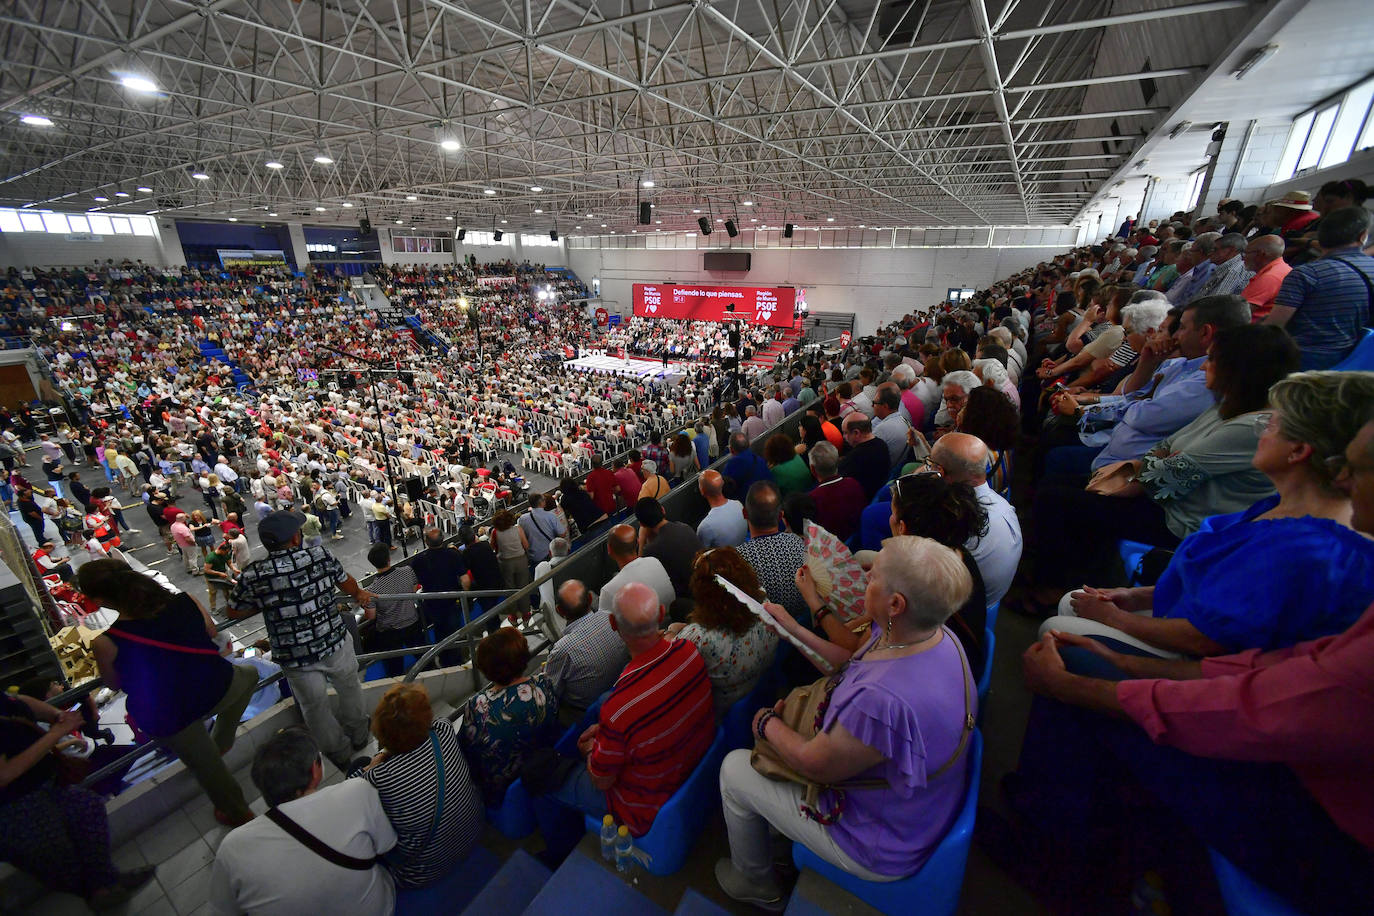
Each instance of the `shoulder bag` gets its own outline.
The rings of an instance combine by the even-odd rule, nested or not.
[[[838,822],[843,810],[846,790],[887,788],[890,784],[884,779],[854,779],[835,785],[817,783],[798,773],[784,760],[775,747],[765,740],[758,738],[751,754],[751,764],[755,770],[771,780],[797,783],[803,787],[799,808],[804,817],[826,826]],[[808,741],[824,730],[823,723],[833,695],[849,665],[839,672],[811,684],[793,689],[785,700],[781,720]],[[964,723],[959,742],[950,758],[927,777],[933,779],[944,773],[961,758],[975,724],[969,703],[970,671],[968,661],[959,639],[946,628],[945,637],[953,641],[960,656],[965,712]],[[831,811],[823,811],[818,807],[821,794],[828,790],[835,794],[835,805]]]

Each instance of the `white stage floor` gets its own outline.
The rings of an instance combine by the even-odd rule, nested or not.
[[[652,360],[632,358],[624,359],[607,355],[591,355],[565,361],[564,367],[581,371],[600,371],[649,380],[660,380],[675,384],[683,379],[691,369],[690,364],[670,362],[665,367],[661,360]]]

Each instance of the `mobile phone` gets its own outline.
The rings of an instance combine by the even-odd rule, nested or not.
[[[1067,393],[1068,390],[1066,385],[1062,381],[1058,381],[1052,386],[1052,390],[1063,393]]]

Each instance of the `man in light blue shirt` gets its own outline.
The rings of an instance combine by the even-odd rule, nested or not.
[[[1187,249],[1191,261],[1195,262],[1191,270],[1181,276],[1167,291],[1166,296],[1174,307],[1186,306],[1194,297],[1199,296],[1202,289],[1207,283],[1216,267],[1211,258],[1217,241],[1221,237],[1219,233],[1210,232],[1198,235]]]
[[[1181,316],[1175,338],[1181,357],[1160,364],[1152,383],[1128,395],[1103,397],[1098,404],[1085,409],[1081,437],[1085,446],[1104,444],[1102,424],[1115,422],[1106,436],[1104,447],[1092,462],[1093,471],[1115,461],[1138,459],[1160,440],[1182,428],[1215,403],[1215,397],[1206,387],[1204,364],[1207,352],[1218,330],[1250,324],[1249,305],[1241,296],[1227,295],[1200,298],[1186,306]]]

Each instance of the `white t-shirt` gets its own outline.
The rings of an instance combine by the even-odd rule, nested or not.
[[[671,580],[664,566],[658,559],[651,557],[638,557],[620,570],[603,588],[599,596],[598,610],[609,612],[613,611],[613,602],[620,589],[631,583],[643,583],[654,590],[665,609],[671,605],[676,596]]]
[[[381,863],[366,871],[348,869],[329,862],[292,837],[263,815],[230,832],[220,845],[212,871],[209,905],[212,914],[252,914],[256,916],[348,913],[357,916],[390,916],[395,904],[395,886],[389,873]],[[349,779],[279,806],[281,810],[308,831],[339,852],[358,858],[370,858],[391,850],[398,839],[383,810],[376,789],[364,779]]]

